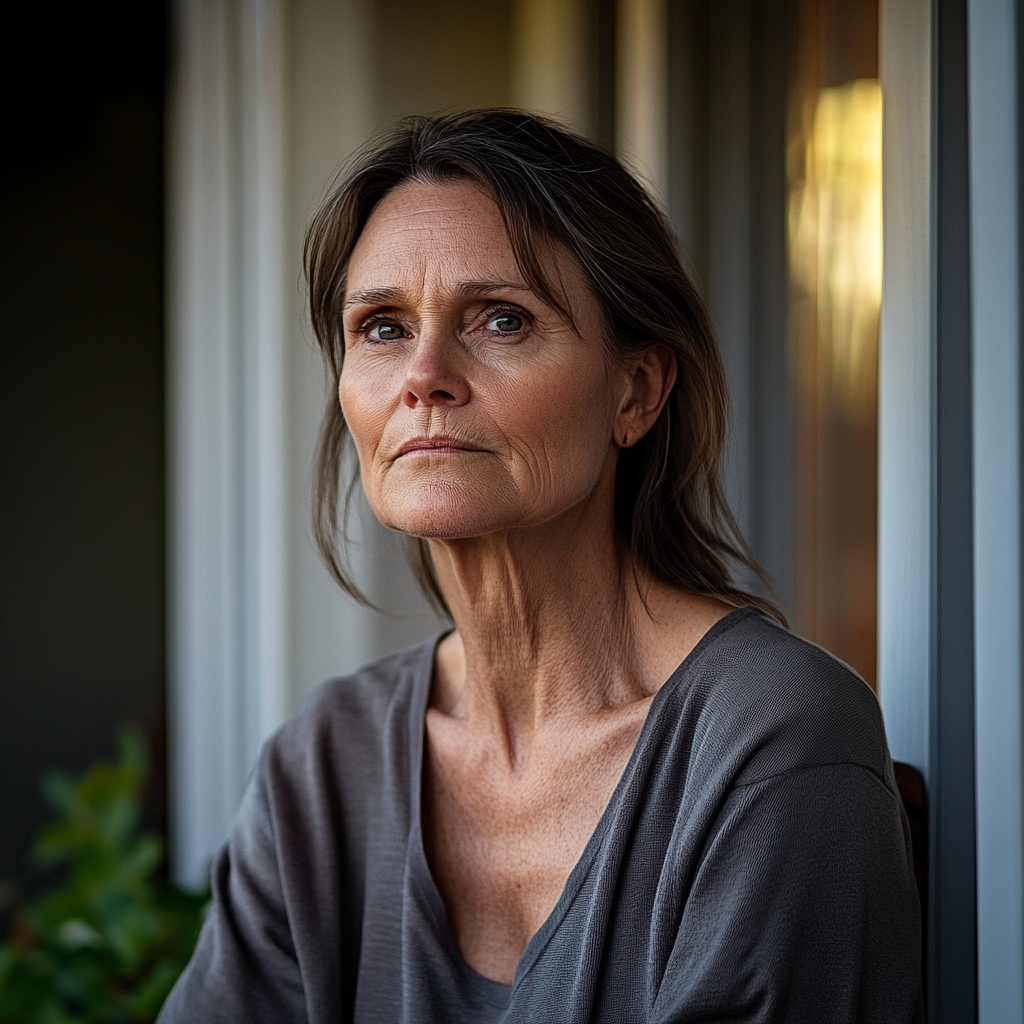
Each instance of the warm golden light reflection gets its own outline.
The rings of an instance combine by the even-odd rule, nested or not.
[[[811,132],[805,148],[805,176],[792,189],[789,216],[792,280],[816,305],[818,345],[826,347],[834,385],[841,397],[854,404],[863,400],[865,387],[875,388],[878,325],[882,284],[882,99],[879,81],[862,80],[820,90],[815,107]]]
[[[869,48],[871,19],[877,17],[877,5],[861,0],[852,7],[835,0],[805,0],[804,43],[790,140],[788,218],[792,331],[798,380],[798,562],[797,629],[848,662],[873,684],[876,672],[877,490],[877,359],[882,280],[882,101],[875,56]],[[855,64],[843,42],[851,24],[864,30],[859,74],[848,74]]]

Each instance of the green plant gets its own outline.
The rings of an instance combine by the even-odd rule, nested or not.
[[[113,764],[97,764],[78,780],[56,772],[44,779],[44,792],[60,817],[42,833],[33,851],[40,864],[60,873],[60,881],[14,912],[7,942],[0,947],[0,1022],[12,1024],[72,1024],[152,1021],[191,954],[209,896],[190,893],[154,877],[164,855],[159,836],[139,833],[140,794],[146,773],[145,747],[139,733],[126,730],[120,737],[120,760]]]

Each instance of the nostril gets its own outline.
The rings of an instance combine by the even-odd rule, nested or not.
[[[424,402],[429,405],[456,403],[457,399],[454,394],[445,390],[437,389],[428,392],[426,398],[421,397],[421,395],[415,391],[407,388],[402,399],[408,407],[412,408],[419,404]]]

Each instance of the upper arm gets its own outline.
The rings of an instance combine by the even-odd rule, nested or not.
[[[241,806],[230,839],[215,860],[212,871],[212,903],[193,956],[166,1003],[159,1019],[160,1024],[261,1024],[298,1024],[307,1020],[303,987],[282,889],[274,831],[262,773],[255,774]]]
[[[730,792],[709,836],[681,916],[679,929],[656,1000],[656,1021],[722,1021],[893,1022],[913,1020],[917,1002],[920,965],[919,913],[902,811],[897,797],[869,770],[853,763],[795,769]]]

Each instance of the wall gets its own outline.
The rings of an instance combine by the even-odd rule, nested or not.
[[[31,838],[49,813],[40,796],[39,777],[47,769],[77,770],[114,753],[118,725],[136,722],[148,736],[154,771],[147,810],[148,825],[164,826],[164,610],[162,238],[162,158],[163,24],[160,4],[132,12],[119,8],[54,18],[52,10],[15,5],[2,15],[4,56],[2,185],[0,245],[0,674],[0,879],[24,875]],[[45,69],[27,89],[21,77],[26,60]]]

